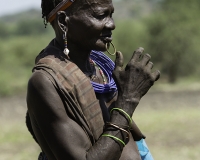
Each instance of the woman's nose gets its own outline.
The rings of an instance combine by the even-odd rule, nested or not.
[[[105,27],[108,29],[114,30],[115,28],[115,24],[113,18],[109,18],[105,24]]]

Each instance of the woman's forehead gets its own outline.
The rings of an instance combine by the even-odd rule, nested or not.
[[[109,8],[112,7],[113,8],[112,0],[83,0],[83,4],[82,7],[86,9],[87,7],[89,9],[90,7],[93,11],[94,8],[94,10],[98,10],[105,9],[109,7]]]
[[[107,2],[111,3],[113,1],[111,0],[85,0],[86,2],[91,3],[109,3]]]
[[[112,0],[83,0],[84,3],[90,6],[97,5],[101,5],[99,6],[104,5],[108,5],[112,4]]]

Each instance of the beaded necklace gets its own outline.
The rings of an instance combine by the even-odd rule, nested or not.
[[[102,52],[98,51],[95,51],[93,49],[90,55],[91,60],[96,63],[97,66],[101,69],[104,74],[104,77],[107,77],[107,83],[105,84],[101,84],[91,81],[91,83],[95,91],[95,92],[100,93],[116,92],[117,90],[117,88],[114,79],[112,77],[112,73],[114,69],[115,65],[113,61],[107,56]]]

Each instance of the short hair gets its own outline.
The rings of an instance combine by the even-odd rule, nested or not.
[[[46,29],[46,27],[48,22],[47,18],[49,14],[59,3],[63,1],[64,0],[41,0],[42,16],[43,20],[44,18],[44,23]],[[67,14],[70,15],[68,14],[73,14],[74,10],[75,11],[80,7],[84,0],[76,0],[75,3],[74,3],[68,8],[66,9],[68,10]]]

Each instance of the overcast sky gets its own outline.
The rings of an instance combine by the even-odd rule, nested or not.
[[[33,8],[40,9],[41,1],[42,0],[0,0],[0,16],[4,15],[11,14],[22,11],[27,10],[31,8]]]

